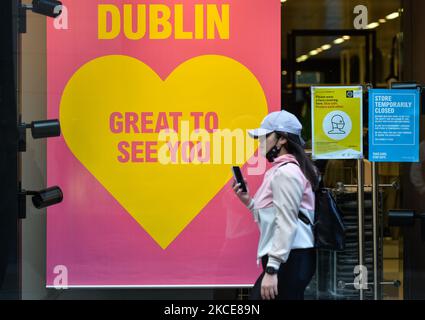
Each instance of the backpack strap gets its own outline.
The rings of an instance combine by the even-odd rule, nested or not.
[[[299,211],[298,215],[298,219],[299,219],[306,224],[312,226],[312,224],[310,220],[305,214],[300,211]],[[293,161],[289,161],[289,162],[284,163],[280,165],[279,166],[278,168],[282,167],[288,164],[294,164],[298,166],[299,166],[299,164]]]

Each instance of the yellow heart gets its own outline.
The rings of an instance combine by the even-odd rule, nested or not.
[[[191,121],[190,112],[216,112],[219,118],[219,129],[246,129],[256,127],[267,112],[267,102],[262,87],[251,71],[238,62],[227,57],[215,55],[200,56],[186,61],[175,69],[166,80],[162,80],[154,71],[141,61],[131,57],[118,55],[112,55],[95,59],[81,67],[70,79],[64,91],[60,106],[60,120],[65,141],[72,152],[108,191],[149,234],[164,250],[201,211],[231,177],[230,164],[180,164],[166,165],[156,162],[129,162],[123,163],[117,160],[119,153],[117,146],[120,141],[157,141],[158,133],[112,133],[110,125],[111,114],[115,112],[152,112],[156,115],[160,112],[183,112],[180,120]],[[243,160],[244,164],[252,154],[246,154]]]

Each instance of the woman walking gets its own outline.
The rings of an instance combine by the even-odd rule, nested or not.
[[[244,193],[240,188],[240,184],[234,183],[233,188],[236,194],[252,213],[255,220],[259,224],[260,234],[257,257],[262,263],[263,271],[254,285],[250,298],[254,300],[264,299],[295,300],[304,300],[304,291],[315,273],[316,255],[313,231],[306,218],[313,224],[314,220],[314,191],[318,182],[316,171],[313,164],[305,153],[301,136],[302,125],[294,115],[285,111],[270,113],[262,122],[261,128],[249,131],[250,136],[257,139],[261,138],[260,147],[261,152],[273,166],[265,174],[263,182],[254,197],[250,196],[249,191]]]

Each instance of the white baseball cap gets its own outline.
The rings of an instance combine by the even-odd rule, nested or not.
[[[296,116],[286,111],[280,111],[276,112],[273,112],[267,115],[263,120],[259,128],[251,130],[247,130],[249,135],[254,138],[258,138],[260,137],[276,131],[289,133],[297,135],[299,137],[301,145],[304,145],[305,143],[301,136],[302,125]]]

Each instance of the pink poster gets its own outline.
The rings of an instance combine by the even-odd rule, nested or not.
[[[247,138],[246,130],[257,127],[268,112],[280,110],[281,85],[280,0],[151,0],[73,0],[64,2],[65,7],[61,18],[47,24],[48,117],[60,119],[63,136],[48,141],[48,184],[60,186],[64,194],[63,202],[48,209],[47,242],[47,286],[65,285],[69,287],[112,287],[251,286],[261,271],[256,262],[258,229],[250,213],[233,194],[231,165],[242,166],[253,196],[262,180],[261,172],[253,174],[248,172],[250,167],[258,166],[255,143]]]

